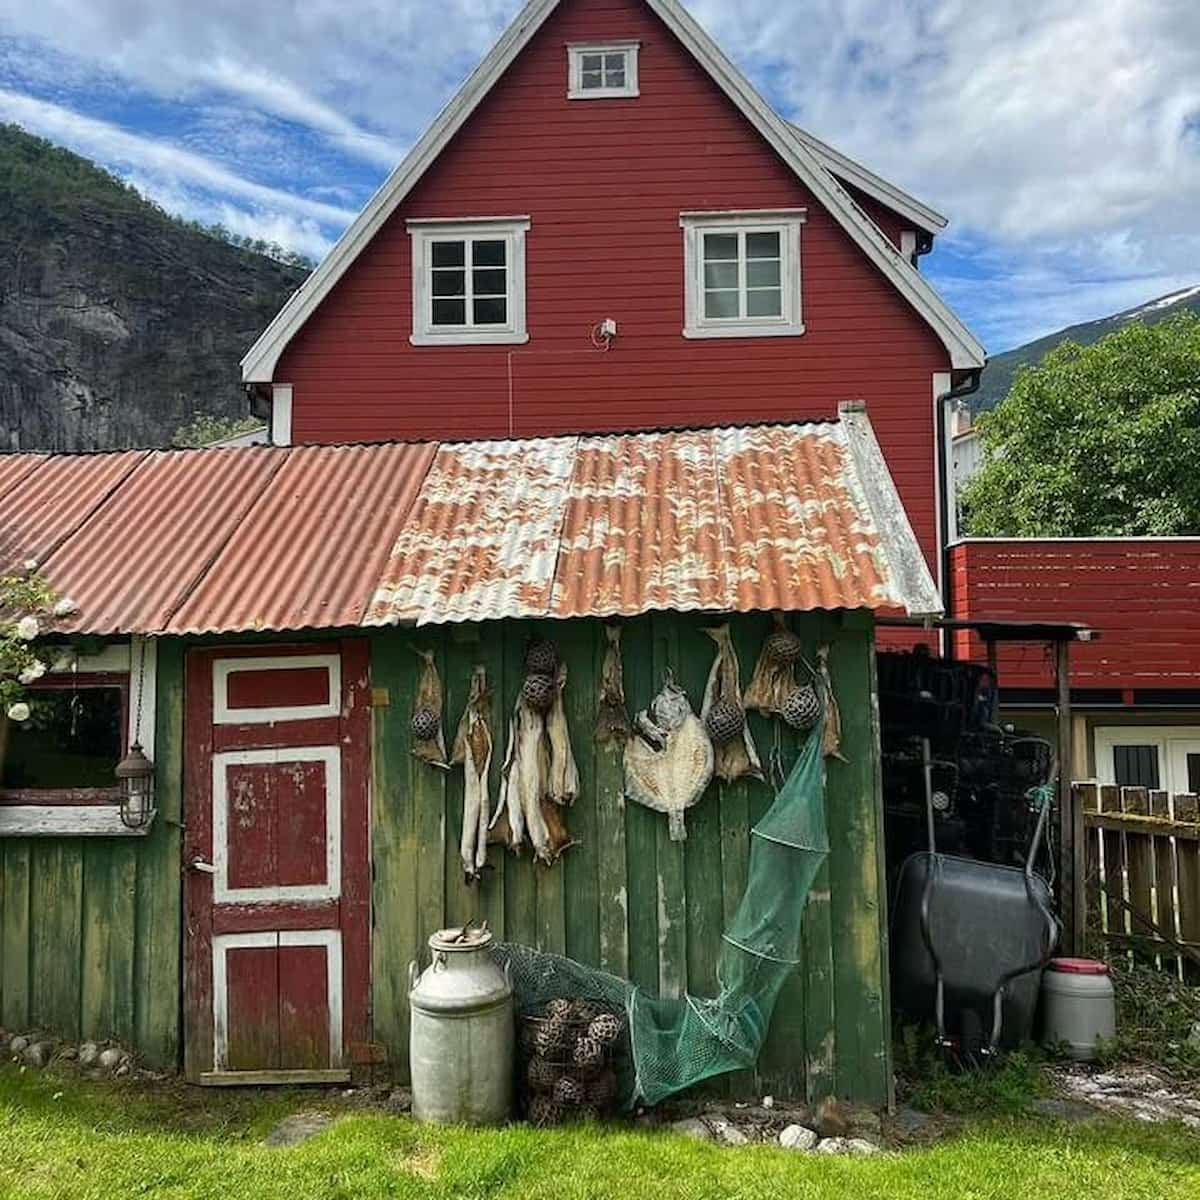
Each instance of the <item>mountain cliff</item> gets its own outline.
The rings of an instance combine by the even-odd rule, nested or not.
[[[93,163],[11,126],[0,126],[0,449],[84,450],[169,445],[176,430],[202,415],[220,418],[244,417],[248,411],[237,365],[243,353],[307,274],[307,266],[261,254],[172,217]]]

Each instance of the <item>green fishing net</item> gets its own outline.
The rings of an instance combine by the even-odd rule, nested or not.
[[[623,1084],[627,1102],[654,1105],[711,1077],[753,1068],[767,1036],[777,999],[789,976],[802,959],[802,923],[809,893],[829,850],[824,798],[823,732],[820,726],[811,732],[796,763],[768,812],[752,831],[748,884],[724,937],[718,968],[719,991],[715,997],[655,998],[620,977],[524,946],[504,944],[496,952],[511,973],[519,1016],[537,1015],[549,1000],[559,997],[590,1000],[627,1016],[629,1051]]]

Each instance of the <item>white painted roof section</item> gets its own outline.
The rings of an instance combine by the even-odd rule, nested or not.
[[[849,183],[894,211],[912,221],[915,227],[931,234],[939,234],[949,225],[946,217],[914,197],[800,127],[793,125],[792,129],[800,139],[816,156],[830,173],[845,183]]]
[[[777,114],[677,0],[644,0],[757,130],[941,339],[955,369],[983,368],[987,352],[928,282],[860,209],[797,130]],[[241,361],[244,383],[270,383],[284,349],[547,20],[561,0],[530,0],[487,56],[331,250],[317,269],[291,298]]]

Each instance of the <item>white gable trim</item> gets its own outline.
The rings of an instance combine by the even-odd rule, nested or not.
[[[926,281],[860,210],[792,127],[776,114],[677,0],[644,0],[706,70],[753,125],[943,341],[955,370],[982,367],[987,361],[983,347]],[[272,383],[275,367],[284,349],[557,7],[560,0],[530,0],[503,36],[301,288],[292,297],[241,361],[244,382]]]
[[[799,138],[815,155],[830,173],[843,182],[851,184],[902,216],[908,217],[917,227],[931,234],[939,234],[949,225],[949,219],[800,127],[792,125],[792,129]]]

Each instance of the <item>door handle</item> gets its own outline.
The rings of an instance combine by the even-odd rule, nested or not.
[[[215,875],[215,868],[212,863],[207,862],[200,857],[196,857],[187,864],[187,868],[192,871],[209,875]]]

